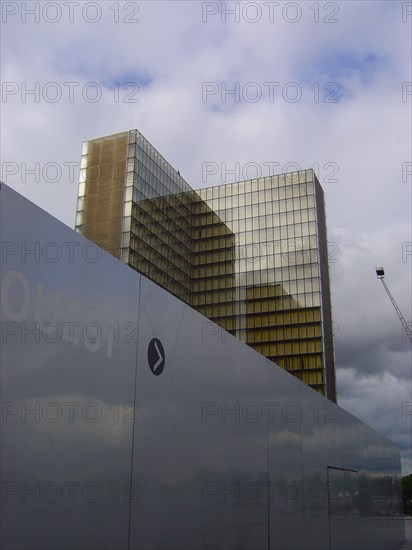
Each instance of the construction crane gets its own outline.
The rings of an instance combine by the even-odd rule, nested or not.
[[[409,339],[412,344],[412,334],[411,330],[408,325],[399,308],[397,305],[395,300],[389,290],[389,289],[384,280],[385,275],[383,267],[377,267],[376,270],[377,278],[380,279],[393,305],[398,316]]]

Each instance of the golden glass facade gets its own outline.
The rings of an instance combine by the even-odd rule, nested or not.
[[[85,142],[83,149],[76,227],[83,235],[148,277],[196,309],[210,319],[332,400],[336,400],[326,233],[323,191],[312,170],[307,170],[197,190],[193,190],[146,139],[136,130]]]
[[[111,136],[88,142],[83,145],[77,206],[76,227],[80,227],[83,235],[117,257],[119,257],[121,245],[125,204],[125,182],[128,141],[128,133],[124,132],[112,140]]]
[[[226,316],[236,315],[232,332],[240,339],[330,399],[336,400],[334,370],[326,232],[324,217],[323,191],[312,169],[212,187],[196,191],[235,236],[234,290],[231,296],[213,301],[211,310],[204,313],[220,325],[221,303],[227,304]]]

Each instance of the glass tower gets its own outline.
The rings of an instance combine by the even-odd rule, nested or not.
[[[76,227],[83,235],[148,277],[250,346],[330,399],[336,401],[333,343],[325,215],[323,191],[312,169],[194,190],[190,187],[179,174],[137,130],[126,132],[85,142],[83,146]]]

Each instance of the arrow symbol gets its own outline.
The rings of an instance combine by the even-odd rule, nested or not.
[[[158,338],[153,338],[149,343],[147,355],[149,366],[152,372],[155,376],[159,376],[163,371],[165,364],[165,354],[164,349],[162,344]]]
[[[156,351],[158,355],[158,359],[156,363],[154,364],[153,369],[154,373],[156,371],[164,360],[164,358],[159,348],[157,341],[154,341],[154,346]]]

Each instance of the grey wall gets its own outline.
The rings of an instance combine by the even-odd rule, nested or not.
[[[1,286],[2,343],[1,356],[1,549],[207,549],[301,549],[394,548],[403,538],[403,521],[400,516],[400,452],[391,442],[269,361],[160,288],[116,260],[2,184],[1,189],[1,235],[2,239]],[[161,340],[166,356],[163,373],[156,377],[149,368],[148,347],[153,337]]]

